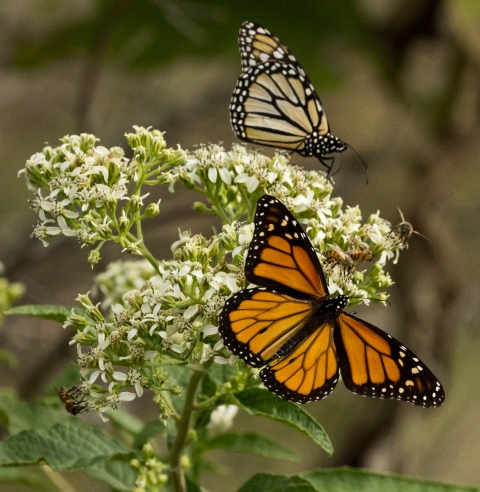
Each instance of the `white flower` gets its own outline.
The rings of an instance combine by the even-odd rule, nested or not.
[[[211,413],[210,417],[210,421],[207,426],[211,431],[215,431],[219,433],[223,433],[230,429],[233,425],[233,421],[235,417],[238,412],[238,406],[234,405],[220,405]]]

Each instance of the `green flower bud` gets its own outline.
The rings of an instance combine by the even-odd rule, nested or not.
[[[182,387],[178,385],[173,385],[175,386],[170,387],[170,392],[175,396],[180,396],[182,392]]]
[[[88,256],[88,261],[92,266],[92,267],[98,263],[101,257],[99,251],[95,249],[95,250],[90,251],[89,255]]]
[[[138,195],[134,195],[130,197],[129,205],[128,208],[131,213],[135,213],[139,211],[143,205],[143,198],[145,198]]]
[[[128,217],[126,215],[124,210],[122,210],[122,213],[118,220],[118,229],[121,234],[127,233],[130,228],[130,221]]]
[[[130,462],[130,466],[134,469],[139,470],[141,468],[141,464],[139,460],[137,459],[132,459]]]
[[[105,222],[104,223],[98,224],[95,225],[96,231],[98,235],[101,239],[106,240],[111,239],[112,235],[112,231],[109,223]]]
[[[95,147],[95,143],[100,140],[94,136],[95,135],[84,133],[83,132],[80,136],[80,140],[79,145],[82,151],[85,152]]]
[[[64,327],[69,327],[73,328],[77,330],[81,330],[86,327],[88,323],[86,319],[86,318],[74,312],[74,309],[72,309],[70,314],[67,318],[63,326]]]
[[[198,439],[198,435],[196,430],[192,429],[191,428],[188,432],[188,442],[193,442],[197,440]]]
[[[216,215],[216,213],[211,209],[213,208],[209,207],[205,204],[199,201],[195,201],[193,205],[193,209],[198,212],[201,213]]]
[[[135,149],[141,145],[141,143],[140,136],[136,133],[126,133],[125,136],[130,147],[130,148]]]
[[[154,454],[154,450],[151,444],[149,443],[147,443],[143,445],[142,450],[142,456],[145,460],[153,456]]]
[[[155,216],[159,214],[160,212],[160,201],[157,203],[150,203],[147,207],[144,214],[146,218],[147,217],[150,218]]]
[[[146,162],[147,158],[147,153],[145,147],[141,146],[135,148],[135,157],[134,157],[137,164],[141,166]]]

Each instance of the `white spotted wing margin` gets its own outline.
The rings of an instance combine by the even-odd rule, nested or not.
[[[390,335],[371,324],[352,315],[342,312],[337,318],[337,325],[334,331],[334,337],[342,378],[346,387],[355,394],[376,398],[386,398],[409,402],[421,407],[438,407],[445,401],[445,393],[443,387],[435,376],[423,362],[411,351]],[[352,366],[351,361],[356,363]]]
[[[242,24],[239,33],[238,40],[238,44],[241,57],[242,69],[244,71],[253,66],[266,61],[279,61],[292,64],[298,72],[306,77],[304,70],[298,62],[296,58],[286,45],[281,42],[280,39],[263,26],[254,22],[247,21]]]

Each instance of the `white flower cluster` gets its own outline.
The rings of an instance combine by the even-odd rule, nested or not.
[[[82,134],[78,136],[67,136],[62,139],[63,144],[57,148],[45,147],[42,152],[33,155],[26,163],[26,167],[18,173],[26,175],[28,188],[35,192],[36,197],[31,201],[31,207],[39,214],[40,222],[34,230],[33,236],[38,237],[46,246],[48,238],[62,233],[67,236],[77,236],[83,244],[92,244],[104,237],[110,221],[105,215],[99,223],[95,212],[104,206],[114,204],[127,194],[126,184],[136,175],[136,163],[125,158],[123,150],[117,147],[110,149],[100,146],[95,146],[97,139],[92,135]],[[92,231],[92,223],[99,226]]]
[[[60,232],[78,236],[83,243],[124,239],[122,245],[132,253],[136,247],[146,260],[112,264],[97,278],[95,288],[105,296],[101,306],[105,316],[85,295],[78,298],[84,312],[72,312],[65,324],[77,331],[72,341],[78,348],[78,360],[84,380],[82,392],[90,394],[89,409],[104,410],[143,393],[143,387],[153,390],[163,418],[167,418],[173,411],[167,395],[176,396],[182,390],[178,384],[168,385],[174,366],[197,365],[209,361],[225,364],[234,360],[223,346],[218,331],[218,318],[226,299],[239,290],[248,287],[244,272],[245,260],[253,233],[253,219],[258,198],[267,193],[279,198],[301,222],[319,255],[331,294],[345,293],[351,303],[387,300],[386,290],[393,282],[383,268],[389,260],[396,259],[406,243],[377,212],[363,222],[359,207],[343,207],[342,199],[332,196],[333,186],[323,172],[309,171],[291,165],[287,154],[279,153],[271,158],[237,144],[229,151],[218,145],[203,146],[190,153],[165,148],[163,136],[159,131],[137,128],[127,137],[135,155],[131,161],[125,159],[121,150],[96,147],[94,136],[66,137],[62,146],[56,149],[47,148],[28,162],[25,170],[27,181],[38,193],[32,205],[38,210],[45,237]],[[224,224],[221,232],[209,238],[183,231],[172,247],[173,261],[158,262],[148,253],[141,236],[136,243],[132,234],[127,237],[126,233],[134,222],[153,215],[141,212],[144,197],[140,190],[142,184],[167,184],[172,192],[175,183],[180,183],[204,195],[210,205],[198,202],[195,206],[197,210],[220,215]],[[131,181],[136,182],[134,193],[128,197],[125,186]],[[123,199],[128,203],[120,211],[117,207],[118,201]],[[108,390],[95,383],[101,380],[108,385]],[[40,191],[46,188],[51,191],[45,198]]]

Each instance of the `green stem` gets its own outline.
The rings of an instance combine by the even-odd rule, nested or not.
[[[173,484],[175,492],[186,492],[186,484],[184,471],[180,462],[182,453],[187,441],[188,435],[190,428],[191,419],[195,404],[195,397],[198,386],[202,378],[214,361],[210,360],[201,365],[203,371],[196,371],[192,374],[187,391],[182,415],[176,425],[177,433],[176,438],[171,449],[170,466],[171,464]]]
[[[204,182],[207,193],[207,195],[211,202],[215,207],[224,224],[230,224],[231,222],[230,218],[226,215],[218,200],[217,199],[217,191],[216,193],[217,186],[212,192],[212,188],[207,177],[207,180]]]
[[[41,469],[44,473],[58,489],[59,491],[66,492],[78,492],[75,488],[58,473],[54,472],[48,465],[41,465]]]
[[[157,260],[154,257],[149,251],[147,247],[144,244],[142,240],[138,245],[137,245],[140,250],[142,254],[149,262],[153,267],[157,273],[161,273],[160,272]],[[137,242],[138,240],[139,239],[132,234],[130,232],[126,234],[126,236],[129,240],[133,242]]]

